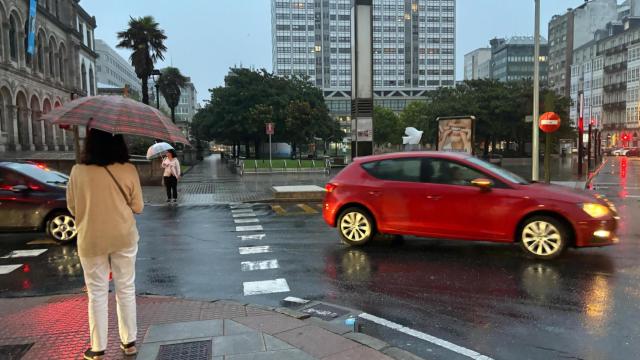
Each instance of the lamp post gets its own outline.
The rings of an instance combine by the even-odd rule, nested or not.
[[[159,104],[160,106],[159,97],[159,86],[158,82],[161,76],[161,71],[158,69],[154,69],[151,74],[151,75],[153,78],[156,91],[156,106],[159,111]]]
[[[534,0],[535,4],[535,18],[534,41],[534,64],[533,87],[533,106],[532,151],[532,180],[535,181],[539,180],[539,73],[540,39],[540,0]]]

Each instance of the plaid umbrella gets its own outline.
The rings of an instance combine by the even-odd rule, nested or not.
[[[39,119],[62,125],[79,125],[94,128],[115,134],[124,134],[140,136],[163,140],[174,143],[190,144],[182,132],[171,120],[155,108],[134,100],[121,96],[93,96],[84,97],[68,102],[46,114]]]

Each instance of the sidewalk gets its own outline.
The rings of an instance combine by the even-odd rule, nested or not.
[[[255,174],[241,176],[237,174],[225,163],[221,161],[219,155],[214,154],[197,164],[181,179],[178,188],[180,204],[189,205],[223,204],[243,202],[255,202],[273,199],[272,186],[315,185],[322,187],[336,174],[339,169],[334,171],[329,175],[317,173],[289,173],[283,174],[279,173],[255,175]],[[165,190],[160,186],[143,187],[144,200],[148,204],[155,205],[164,204],[166,199]]]
[[[274,309],[225,301],[195,301],[166,297],[138,296],[138,339],[139,353],[137,357],[124,357],[119,348],[114,296],[110,295],[109,344],[106,359],[183,359],[187,360],[224,359],[296,360],[301,359],[359,359],[366,360],[389,359],[420,359],[410,354],[363,334],[340,331],[333,332],[314,318],[304,319],[308,315],[281,308]],[[86,294],[30,298],[0,299],[0,358],[5,359],[82,359],[82,353],[89,347]]]

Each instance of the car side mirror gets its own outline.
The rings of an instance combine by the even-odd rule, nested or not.
[[[471,180],[471,185],[477,187],[482,190],[486,191],[491,189],[493,185],[493,181],[490,180],[485,178],[479,178]]]
[[[15,193],[21,193],[25,192],[29,190],[29,187],[25,185],[16,185],[12,187],[11,186],[11,191]]]

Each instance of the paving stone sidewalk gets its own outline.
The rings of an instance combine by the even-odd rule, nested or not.
[[[140,351],[137,357],[125,357],[119,349],[119,345],[114,296],[110,298],[109,343],[106,359],[138,359],[142,360],[169,359],[202,360],[243,359],[272,360],[325,359],[360,359],[364,360],[416,358],[367,335],[356,333],[333,332],[315,319],[304,319],[303,314],[283,309],[274,309],[226,301],[195,301],[168,297],[138,296],[138,343]],[[0,299],[0,359],[82,359],[82,353],[89,347],[88,334],[87,301],[85,294],[44,297]]]

